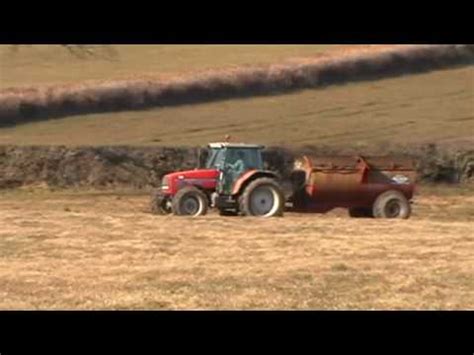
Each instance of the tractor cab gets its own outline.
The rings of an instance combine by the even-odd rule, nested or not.
[[[252,170],[263,170],[263,163],[261,151],[265,146],[250,144],[227,143],[211,143],[209,146],[209,153],[205,168],[208,169],[215,169],[220,171],[219,179],[217,185],[216,193],[228,195],[232,194],[234,183],[245,173]]]

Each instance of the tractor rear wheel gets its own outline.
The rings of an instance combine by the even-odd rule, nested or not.
[[[240,210],[244,215],[249,216],[269,217],[278,216],[282,216],[285,203],[283,193],[280,186],[274,179],[268,178],[258,178],[248,184],[240,198]]]
[[[407,219],[411,214],[411,207],[409,202],[406,198],[400,191],[390,190],[379,195],[375,201],[373,207],[373,213],[374,217],[379,218],[396,218]]]
[[[161,191],[162,190],[153,190],[151,194],[150,209],[152,214],[162,215],[171,213],[172,212],[168,197],[164,195]]]
[[[351,207],[353,208],[349,208],[349,213],[350,217],[357,218],[372,218],[374,217],[372,209],[369,207]]]
[[[208,199],[206,195],[200,190],[195,187],[191,186],[187,186],[178,191],[174,197],[172,201],[172,210],[175,215],[184,216],[198,216],[207,214],[208,204]]]

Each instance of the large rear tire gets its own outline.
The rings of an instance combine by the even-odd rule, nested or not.
[[[373,214],[375,218],[395,218],[406,219],[410,217],[411,213],[411,207],[409,202],[406,198],[400,191],[391,190],[383,193],[378,196],[374,203],[373,208]]]
[[[178,191],[174,197],[172,201],[172,210],[175,215],[184,216],[197,216],[206,215],[208,208],[208,199],[206,195],[201,191],[195,187],[191,186],[187,186]]]
[[[283,193],[278,183],[274,179],[268,178],[258,178],[250,183],[245,189],[239,200],[240,210],[244,215],[249,216],[267,217],[282,216],[285,203]]]

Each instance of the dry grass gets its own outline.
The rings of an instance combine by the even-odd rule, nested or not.
[[[117,80],[113,78],[100,82],[4,89],[0,91],[0,124],[12,125],[29,121],[91,113],[110,112],[195,103],[234,98],[273,94],[298,89],[311,88],[362,80],[370,80],[455,66],[461,64],[473,64],[474,54],[471,46],[455,45],[433,45],[417,46],[401,45],[399,46],[385,46],[348,51],[341,53],[334,51],[321,57],[265,66],[253,66],[229,68],[185,75],[166,79],[153,77],[129,80]]]
[[[90,80],[131,79],[158,75],[164,79],[192,72],[200,72],[223,67],[253,64],[265,64],[289,59],[293,57],[311,57],[335,50],[348,50],[353,47],[359,48],[369,46],[339,45],[114,45],[113,50],[117,52],[115,57],[104,56],[104,48],[96,48],[98,56],[82,59],[72,55],[59,45],[42,45],[20,46],[15,52],[11,46],[0,45],[0,89],[11,87],[52,84],[70,84]]]
[[[132,193],[109,193],[78,191],[49,192],[44,190],[3,191],[0,200],[0,309],[113,309],[164,308],[273,309],[277,308],[320,309],[474,309],[474,237],[472,227],[474,199],[473,188],[422,188],[416,200],[414,217],[406,221],[349,219],[343,211],[335,211],[327,215],[304,215],[287,213],[284,218],[263,220],[253,218],[249,224],[239,217],[224,218],[214,215],[193,219],[154,216],[146,213],[147,197]]]
[[[162,108],[157,110],[88,115],[22,125],[17,127],[0,129],[0,144],[38,145],[51,144],[78,145],[119,145],[123,144],[176,146],[181,145],[203,145],[210,141],[221,140],[225,134],[230,134],[237,140],[276,145],[324,144],[342,147],[351,144],[363,149],[370,145],[379,145],[384,150],[389,142],[404,144],[433,142],[472,145],[474,137],[474,67],[468,67],[388,79],[329,87],[322,90],[307,90],[293,94],[224,101],[204,104]]]

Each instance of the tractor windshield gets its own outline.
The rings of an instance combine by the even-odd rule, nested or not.
[[[208,169],[218,169],[223,167],[224,160],[225,156],[225,149],[218,148],[220,149],[214,148],[216,149],[210,149],[209,152],[208,158],[205,167]]]

